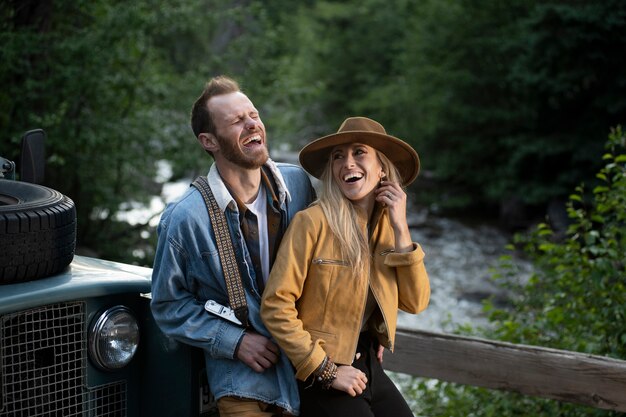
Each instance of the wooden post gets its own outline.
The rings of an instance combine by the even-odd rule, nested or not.
[[[626,362],[605,357],[525,345],[519,345],[497,341],[422,331],[403,331],[397,331],[395,353],[385,353],[383,365],[388,370],[417,376],[494,389],[513,391],[526,395],[543,397],[562,401],[582,404],[598,408],[626,412]]]

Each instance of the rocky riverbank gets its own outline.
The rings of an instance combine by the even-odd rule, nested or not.
[[[433,216],[411,209],[412,214],[409,218],[413,239],[421,244],[426,254],[425,262],[431,283],[431,301],[429,306],[424,312],[417,316],[399,312],[398,328],[416,328],[435,331],[452,331],[457,325],[468,324],[480,327],[488,324],[482,309],[482,301],[493,296],[497,303],[505,303],[507,298],[506,292],[493,281],[491,269],[505,252],[505,246],[512,236],[497,227],[486,223],[468,225],[458,220]],[[524,279],[530,274],[531,266],[527,261],[517,259],[521,274],[520,279]]]

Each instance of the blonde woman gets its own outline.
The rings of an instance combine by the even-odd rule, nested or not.
[[[429,280],[423,263],[424,253],[419,245],[412,241],[406,219],[406,195],[402,187],[411,183],[419,173],[418,154],[405,142],[387,134],[383,126],[366,117],[353,117],[345,120],[337,132],[309,143],[300,152],[300,161],[305,170],[322,182],[319,199],[311,207],[296,214],[283,239],[262,299],[261,316],[266,326],[295,368],[301,400],[301,416],[412,416],[409,407],[382,369],[382,347],[393,349],[398,308],[415,315],[426,308],[430,294]]]

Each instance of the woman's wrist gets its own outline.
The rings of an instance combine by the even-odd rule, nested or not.
[[[316,382],[320,384],[323,389],[330,389],[334,380],[336,379],[337,375],[337,366],[327,355],[323,361],[318,368],[314,372],[314,377]]]
[[[395,240],[395,252],[398,253],[410,252],[414,247],[413,243],[408,227],[407,227],[400,231],[394,230]]]

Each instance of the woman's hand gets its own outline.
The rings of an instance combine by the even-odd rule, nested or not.
[[[340,365],[337,370],[337,377],[332,381],[331,387],[337,390],[343,391],[354,397],[363,393],[365,389],[367,381],[366,375],[358,369],[348,365]]]
[[[388,181],[381,181],[381,185],[376,189],[376,201],[383,203],[388,207],[391,225],[394,230],[395,240],[396,252],[407,252],[412,250],[413,246],[406,217],[406,213],[407,195],[399,184]]]

